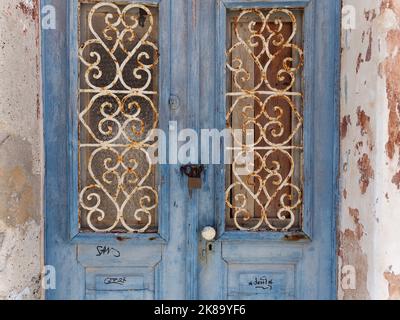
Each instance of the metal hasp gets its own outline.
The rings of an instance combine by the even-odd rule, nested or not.
[[[202,173],[205,169],[203,165],[194,165],[191,164],[187,165],[181,166],[181,173],[186,175],[188,178],[188,187],[190,198],[192,195],[192,190],[197,189],[201,189],[202,187],[202,182],[201,177]]]
[[[201,174],[202,174],[205,168],[204,169],[204,165],[194,165],[190,164],[188,165],[182,165],[180,169],[182,174],[184,174],[190,178],[201,178]]]

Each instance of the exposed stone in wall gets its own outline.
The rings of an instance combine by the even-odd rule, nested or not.
[[[40,299],[42,295],[40,282],[42,259],[42,161],[42,127],[40,95],[40,62],[39,19],[39,0],[33,0],[18,1],[12,0],[0,0],[0,71],[1,77],[0,98],[0,299]]]
[[[342,36],[341,97],[341,171],[340,178],[341,193],[339,219],[339,266],[353,265],[356,272],[356,289],[343,288],[341,284],[342,274],[339,267],[339,286],[338,297],[344,299],[388,299],[400,298],[398,276],[400,272],[400,236],[397,229],[400,224],[400,56],[400,0],[344,0],[343,5],[353,5],[356,9],[356,28],[352,30],[343,30]]]

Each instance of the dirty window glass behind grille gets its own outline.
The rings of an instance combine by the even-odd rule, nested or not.
[[[227,115],[226,119],[228,128],[241,130],[242,134],[234,135],[233,164],[228,166],[226,172],[226,226],[228,230],[259,231],[297,231],[301,229],[302,219],[303,132],[303,101],[302,72],[303,68],[302,33],[303,12],[298,10],[274,9],[232,10],[228,16],[227,35]],[[252,152],[252,159],[243,172],[242,158]],[[250,138],[246,138],[251,131]]]
[[[89,2],[81,1],[79,10],[80,22],[79,32],[81,45],[79,51],[80,75],[79,116],[79,219],[81,232],[157,232],[157,219],[158,193],[157,187],[157,171],[155,166],[151,165],[146,150],[150,142],[148,138],[150,130],[158,127],[158,8],[134,3]]]

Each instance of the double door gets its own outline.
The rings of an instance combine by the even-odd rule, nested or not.
[[[336,93],[340,1],[324,0],[279,1],[225,0],[62,1],[45,0],[42,5],[54,5],[57,13],[57,29],[42,32],[43,53],[46,166],[45,195],[46,233],[46,264],[53,266],[56,273],[56,286],[46,292],[49,299],[333,299],[336,291],[335,202],[336,143],[337,139]]]

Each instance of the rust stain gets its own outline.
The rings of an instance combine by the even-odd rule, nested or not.
[[[361,152],[363,145],[364,145],[362,141],[359,141],[356,145],[355,147],[358,153],[361,154]]]
[[[358,209],[349,208],[349,214],[353,219],[353,221],[356,227],[355,229],[355,233],[357,240],[361,240],[361,239],[364,234],[364,227],[360,222],[360,214]]]
[[[392,300],[399,300],[400,298],[400,274],[398,275],[391,271],[388,271],[384,273],[384,276],[387,281],[388,281],[388,285],[389,299]]]
[[[400,171],[394,175],[391,181],[392,183],[396,185],[397,189],[399,189],[400,191]]]
[[[36,96],[36,118],[39,119],[40,119],[41,115],[41,107],[40,96],[38,93]]]
[[[358,74],[362,63],[371,61],[372,55],[372,47],[373,41],[372,28],[369,28],[368,33],[369,38],[368,39],[368,45],[366,53],[364,59],[362,53],[359,53],[358,57],[357,58],[356,69],[356,73]],[[374,10],[373,13],[372,13],[365,11],[365,13],[367,21],[369,20],[371,15],[371,21],[376,17],[376,13]],[[364,30],[362,34],[361,42],[364,43],[366,33]]]
[[[381,4],[380,10],[380,14],[381,14],[387,9],[393,10],[395,12],[397,16],[400,16],[400,5],[398,2],[398,0],[383,0]]]
[[[365,62],[369,62],[371,60],[372,54],[372,45],[373,41],[372,32],[372,28],[370,28],[369,33],[369,41],[367,50],[365,60]]]
[[[376,10],[374,9],[370,10],[366,10],[364,11],[364,15],[366,20],[372,22],[377,16]]]
[[[356,69],[356,73],[358,74],[362,63],[371,61],[372,55],[372,47],[373,41],[372,28],[370,28],[368,32],[369,37],[368,41],[368,45],[364,60],[362,53],[359,53],[358,57],[357,58]],[[365,36],[365,32],[363,32],[362,37],[362,42],[364,42]]]
[[[364,235],[364,228],[360,221],[360,214],[358,209],[348,207],[349,214],[352,218],[355,226],[355,230],[347,229],[343,232],[340,232],[339,237],[340,244],[339,249],[339,256],[341,257],[343,265],[353,265],[356,269],[356,286],[357,290],[347,290],[343,289],[344,297],[345,300],[364,299],[370,299],[367,287],[368,261],[367,256],[363,251],[360,244],[360,241]]]
[[[286,241],[293,242],[305,240],[309,240],[309,239],[305,234],[301,233],[294,233],[292,234],[288,234],[284,236],[284,240]]]
[[[28,16],[34,21],[38,21],[39,19],[39,0],[32,0],[28,3],[25,1],[21,1],[16,5],[16,9],[18,9],[22,11],[24,15]]]
[[[362,63],[364,62],[364,58],[363,60],[362,55],[360,52],[357,59],[356,69],[356,73],[358,74]]]
[[[356,125],[361,128],[360,132],[362,136],[367,135],[368,135],[368,141],[367,143],[369,147],[370,151],[374,150],[373,149],[373,145],[372,141],[374,141],[373,138],[373,131],[371,128],[371,118],[367,115],[365,111],[361,109],[360,105],[357,109],[357,123]],[[361,148],[363,144],[360,141],[359,144],[361,144]]]
[[[389,159],[393,159],[397,150],[400,148],[400,70],[398,67],[400,64],[400,51],[398,48],[400,41],[400,30],[394,30],[396,29],[388,31],[386,39],[388,50],[388,57],[383,64],[383,71],[386,76],[386,91],[387,95],[389,112],[388,131],[388,140],[386,144],[386,152]],[[400,4],[398,1],[388,0],[383,0],[381,7],[381,14],[383,14],[385,10],[389,9],[394,11],[397,16],[400,16]]]
[[[351,120],[350,115],[347,115],[343,117],[341,124],[341,139],[344,139],[346,137],[348,130],[348,126],[351,125]]]
[[[368,155],[364,153],[362,157],[358,161],[358,167],[361,177],[360,175],[359,183],[362,194],[365,194],[369,185],[371,179],[375,178],[374,177],[374,171],[371,165],[371,163]]]
[[[339,256],[341,257],[343,265],[351,265],[355,267],[356,271],[356,286],[357,290],[343,290],[344,295],[343,298],[345,300],[356,300],[354,299],[369,300],[370,298],[367,286],[368,264],[367,255],[363,251],[360,245],[359,241],[358,236],[355,231],[348,229],[347,228],[344,232],[340,232],[339,239],[340,239]]]
[[[357,122],[357,126],[361,127],[361,135],[364,136],[364,135],[369,133],[370,129],[370,118],[363,109],[362,111],[360,105],[357,109],[357,116],[358,120]]]

